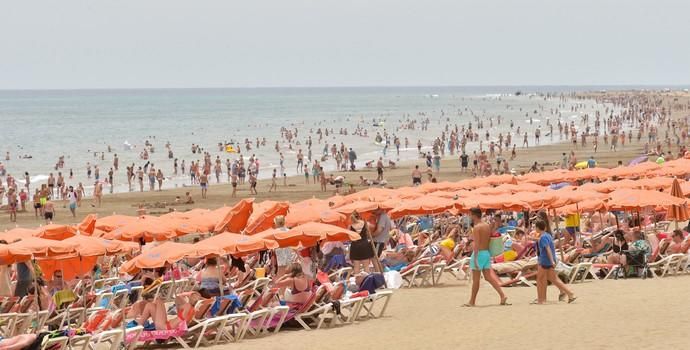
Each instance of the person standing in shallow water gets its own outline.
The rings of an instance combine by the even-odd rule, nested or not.
[[[490,233],[491,234],[489,226],[482,221],[482,213],[480,208],[470,208],[470,216],[472,223],[473,251],[470,260],[470,268],[472,272],[472,287],[470,300],[462,306],[469,307],[474,307],[476,304],[476,299],[479,289],[480,278],[483,274],[485,280],[491,284],[498,294],[500,298],[500,305],[509,305],[506,297],[494,272],[491,268],[491,254],[489,251]]]

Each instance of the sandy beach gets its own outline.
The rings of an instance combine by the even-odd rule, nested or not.
[[[362,348],[367,349],[393,348],[400,349],[462,348],[497,349],[515,348],[546,349],[562,348],[579,349],[649,349],[686,347],[688,341],[684,331],[690,324],[686,306],[679,307],[690,291],[690,276],[684,276],[647,280],[635,279],[610,281],[590,281],[572,286],[579,298],[574,304],[554,303],[544,306],[529,305],[536,296],[535,288],[517,287],[505,289],[513,306],[497,307],[498,299],[489,285],[482,283],[478,301],[479,307],[467,309],[459,307],[467,300],[470,292],[466,281],[459,281],[446,274],[442,285],[432,288],[401,289],[395,292],[385,317],[344,327],[314,331],[289,330],[267,337],[246,340],[236,346],[246,349],[300,349],[317,344],[320,349]],[[192,205],[164,205],[148,209],[149,214],[162,214],[173,208],[181,211],[196,208],[216,208],[249,196],[247,184],[239,188],[237,198],[230,198],[230,185],[212,185],[207,199],[202,200],[198,187],[170,189],[161,192],[125,193],[104,196],[102,208],[92,208],[90,199],[85,199],[74,220],[59,201],[56,223],[76,223],[88,214],[109,215],[113,213],[135,215],[138,204],[170,203],[190,190],[196,202]],[[285,188],[280,181],[277,193],[267,193],[270,181],[260,182],[256,200],[278,200],[297,201],[313,197],[324,198],[334,195],[331,185],[328,192],[320,192],[318,184],[304,185],[304,177],[290,177]],[[517,172],[526,171],[533,162],[552,163],[560,161],[562,153],[573,150],[572,143],[563,142],[552,145],[518,150],[517,159],[510,163]],[[595,155],[591,147],[574,149],[578,159],[584,160],[593,155],[600,166],[613,167],[621,160],[625,164],[642,153],[643,144],[634,140],[616,152],[608,151],[603,143]],[[408,162],[386,170],[385,177],[390,188],[410,185],[410,171],[417,162]],[[461,173],[457,159],[444,159],[438,181],[455,181],[469,176]],[[647,93],[650,98],[664,98],[664,105],[688,105],[690,94],[681,92],[667,93]],[[370,179],[377,177],[374,168],[361,171],[335,174],[346,176],[346,182],[357,182],[360,175]],[[34,227],[43,222],[30,213],[19,213],[17,226]],[[4,214],[0,219],[0,229],[15,227]],[[673,110],[673,118],[687,117],[687,110]],[[551,299],[556,299],[555,289],[550,289]],[[595,93],[588,97],[603,97],[604,93]],[[217,346],[223,350],[234,345]],[[552,169],[554,165],[545,165],[545,169]],[[539,332],[540,338],[533,337]]]
[[[278,334],[256,339],[247,339],[237,346],[243,349],[301,349],[316,344],[323,350],[350,348],[373,349],[390,348],[401,349],[504,349],[508,348],[547,349],[679,349],[689,346],[684,331],[690,324],[686,307],[678,307],[690,290],[690,276],[672,277],[650,280],[637,279],[588,282],[571,286],[580,298],[574,304],[554,303],[541,306],[528,304],[536,297],[536,288],[516,287],[504,289],[513,306],[498,306],[498,297],[488,284],[482,284],[478,299],[478,307],[471,309],[459,307],[469,298],[470,289],[467,282],[455,280],[452,276],[446,276],[443,285],[435,287],[397,290],[391,301],[385,318],[360,322],[354,325],[314,331],[282,331]],[[558,294],[554,288],[549,291],[549,297],[554,301]],[[220,350],[230,348],[226,345],[212,348]],[[537,341],[533,335],[539,333],[541,338]]]

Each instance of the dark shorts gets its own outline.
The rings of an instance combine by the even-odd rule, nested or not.
[[[44,218],[47,220],[52,220],[53,218],[53,213],[51,212],[48,212],[44,213]]]
[[[421,178],[413,178],[413,182],[412,180],[413,185],[421,184],[422,182]]]
[[[237,182],[232,182],[232,187],[235,188],[237,187]]]
[[[35,209],[39,209],[43,206],[39,203],[34,203],[34,207]]]

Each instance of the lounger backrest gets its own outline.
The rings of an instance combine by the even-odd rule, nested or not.
[[[335,301],[336,300],[340,300],[343,296],[345,290],[345,286],[344,282],[339,282],[335,285],[335,289],[331,292],[330,299]]]
[[[195,306],[195,310],[194,317],[195,319],[200,320],[205,319],[211,307],[215,301],[214,299],[205,299],[197,302]]]
[[[326,294],[326,290],[325,287],[319,287],[316,292],[313,292],[310,297],[297,311],[298,314],[310,311],[312,307],[316,304],[317,300],[321,300],[324,296]]]

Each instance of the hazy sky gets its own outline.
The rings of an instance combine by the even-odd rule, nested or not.
[[[547,0],[543,1],[525,0],[336,0],[80,0],[0,0],[0,89],[57,88],[194,87],[415,85],[503,85],[690,84],[690,2],[681,0]]]

